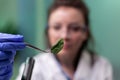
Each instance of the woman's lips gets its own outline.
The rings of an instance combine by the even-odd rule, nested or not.
[[[69,49],[70,47],[70,45],[68,45],[64,44],[63,49]]]

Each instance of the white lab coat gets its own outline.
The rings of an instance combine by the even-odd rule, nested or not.
[[[91,61],[90,56],[87,51],[83,51],[83,54],[81,60],[80,60],[78,65],[77,68],[76,72],[75,72],[73,80],[113,80],[112,77],[112,67],[110,63],[104,58],[100,56],[98,57],[97,58],[95,62],[93,67],[91,67],[90,62]],[[69,78],[63,71],[59,63],[56,59],[53,54],[49,53],[44,53],[46,54],[40,54],[34,57],[35,59],[35,63],[33,71],[31,80],[69,80]],[[23,74],[24,64],[21,65],[23,66],[21,66],[19,74],[16,80],[21,80],[22,72]]]

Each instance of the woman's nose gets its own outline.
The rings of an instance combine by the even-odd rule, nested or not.
[[[61,31],[60,35],[62,39],[70,39],[71,35],[67,29],[65,29]]]

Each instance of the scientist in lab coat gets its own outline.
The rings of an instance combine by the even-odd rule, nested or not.
[[[50,49],[58,40],[62,38],[64,41],[64,45],[62,49],[57,55],[50,53],[39,54],[34,57],[35,61],[35,65],[34,66],[32,75],[31,80],[113,80],[112,77],[112,67],[108,60],[101,56],[97,54],[91,49],[89,48],[88,43],[88,42],[92,40],[92,38],[90,30],[89,11],[85,4],[82,0],[54,0],[53,4],[51,6],[48,11],[48,25],[46,28],[46,36],[48,41],[48,45]],[[12,60],[9,61],[10,64],[4,63],[6,66],[1,67],[0,68],[0,80],[9,80],[10,76],[11,76],[11,72],[13,60],[13,57],[11,57]],[[24,45],[23,43],[19,44],[16,44],[24,41],[21,39],[16,39],[21,36],[17,36],[17,38],[9,38],[12,39],[12,44],[13,42],[15,43],[10,46],[6,46],[7,47],[6,49],[4,45],[4,48],[0,46],[0,56],[3,54],[5,58],[5,56],[4,54],[9,52],[5,50],[12,50],[8,53],[16,53],[15,52],[12,47],[14,44],[14,47],[20,45]],[[25,65],[23,63],[20,68],[19,73],[16,79],[17,80],[21,80],[21,79]],[[18,48],[25,48],[20,46],[14,49],[18,50]],[[0,60],[0,67],[1,66],[2,66],[2,63],[1,63],[3,60]],[[1,42],[4,42],[9,40],[1,40]],[[2,35],[4,39],[6,35],[0,34],[1,35]],[[0,57],[0,58],[1,59],[3,59],[3,57]],[[8,41],[6,44],[8,45]]]
[[[62,38],[64,41],[64,46],[62,50],[56,55],[52,54],[53,53],[48,53],[40,55],[38,55],[34,57],[36,62],[33,71],[32,76],[32,80],[112,80],[112,69],[111,65],[108,60],[94,53],[94,51],[90,51],[88,45],[88,41],[93,38],[92,37],[90,31],[89,11],[85,4],[82,0],[55,0],[51,7],[49,8],[48,17],[48,25],[46,29],[46,34],[49,45],[49,47],[53,46],[58,40]],[[23,72],[24,67],[24,63],[20,68],[20,72],[18,76],[17,80],[20,80],[21,77]]]

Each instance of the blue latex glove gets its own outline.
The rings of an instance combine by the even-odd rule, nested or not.
[[[0,33],[0,80],[10,80],[10,79],[12,75],[14,58],[15,55],[17,50],[21,50],[21,49],[25,48],[24,39],[23,41],[23,36],[21,35],[14,35],[10,34]]]

